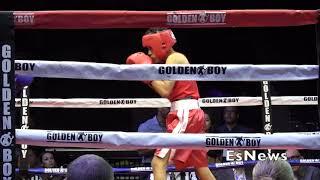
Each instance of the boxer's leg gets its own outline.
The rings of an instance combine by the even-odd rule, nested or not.
[[[151,163],[154,176],[154,180],[166,180],[167,178],[167,171],[166,173],[169,158],[170,154],[170,150],[165,156],[164,158],[159,157],[156,155],[154,155],[154,156]]]

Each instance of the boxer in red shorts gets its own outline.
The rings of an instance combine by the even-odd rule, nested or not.
[[[152,81],[143,81],[149,86],[157,92],[161,97],[168,98],[171,103],[171,108],[166,120],[167,133],[204,133],[205,127],[204,113],[200,108],[198,103],[199,93],[196,81],[179,81],[157,80]],[[148,48],[148,55],[141,52],[135,53],[128,57],[126,63],[129,64],[189,64],[188,59],[182,54],[173,50],[173,45],[177,42],[171,30],[160,28],[153,28],[148,30],[142,38],[143,47]],[[153,172],[155,180],[166,180],[166,170],[169,160],[173,162],[177,169],[183,169],[187,167],[195,167],[198,177],[202,180],[211,180],[215,179],[208,167],[207,152],[205,149],[201,150],[183,149],[157,149],[151,164],[152,164]]]

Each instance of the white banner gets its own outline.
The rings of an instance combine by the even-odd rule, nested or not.
[[[200,64],[189,65],[185,64],[173,65],[154,64],[126,65],[122,65],[103,63],[73,62],[75,61],[52,61],[30,60],[15,60],[15,70],[17,74],[35,76],[33,77],[63,78],[86,79],[111,80],[186,80],[209,81],[263,81],[261,80],[278,81],[309,80],[318,78],[318,65],[236,65],[226,65]]]
[[[170,107],[171,104],[169,100],[164,98],[134,98],[112,99],[101,99],[79,98],[75,98],[73,99],[29,99],[30,103],[30,107],[62,108],[151,108],[166,107]],[[199,103],[201,107],[213,107],[236,106],[257,106],[262,105],[262,97],[211,97],[209,98],[203,98],[199,99]],[[275,96],[271,97],[271,101],[272,105],[318,105],[318,96]],[[16,98],[16,107],[21,107],[21,99]]]
[[[100,148],[113,149],[144,149],[167,148],[182,149],[186,148],[191,149],[226,149],[224,148],[233,149],[286,149],[290,148],[297,149],[301,149],[320,150],[320,133],[316,132],[312,133],[275,133],[271,135],[267,135],[260,133],[232,133],[210,134],[181,134],[159,133],[118,132],[108,131],[109,132],[95,131],[72,131],[46,130],[16,129],[16,144],[25,144],[37,146],[66,147]],[[9,135],[4,134],[1,138],[10,138]]]

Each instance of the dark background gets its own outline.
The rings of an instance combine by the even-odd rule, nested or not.
[[[262,28],[227,28],[205,29],[173,29],[178,42],[175,48],[186,55],[193,64],[317,64],[315,26],[303,26],[301,27]],[[146,29],[107,29],[103,30],[16,30],[16,59],[34,59],[91,62],[123,64],[127,56],[134,52],[142,50],[141,43],[141,37]],[[262,2],[246,1],[207,1],[201,0],[189,2],[156,0],[151,1],[141,0],[69,0],[65,1],[31,0],[0,1],[0,10],[138,10],[195,10],[206,9],[211,10],[234,9],[319,9],[320,1],[266,1]],[[153,115],[154,110],[150,109],[75,109],[33,108],[31,113],[34,128],[45,129],[85,130],[126,131],[136,131],[139,124]],[[38,98],[144,98],[159,97],[141,82],[89,80],[36,78],[31,87],[31,97]],[[274,130],[279,131],[310,131],[319,130],[319,122],[317,114],[318,106],[278,106],[273,108],[274,116]],[[256,82],[199,82],[201,97],[210,97],[215,96],[218,90],[229,96],[260,96],[260,84]],[[273,90],[271,95],[286,96],[292,96],[317,95],[317,88],[316,81],[298,81],[296,82],[271,82]],[[260,107],[242,107],[239,121],[259,132],[262,130],[262,123]],[[220,108],[211,108],[212,116],[218,124],[222,122]]]

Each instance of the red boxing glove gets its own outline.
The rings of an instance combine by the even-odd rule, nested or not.
[[[152,64],[152,59],[147,55],[142,52],[138,52],[136,53],[135,53],[129,56],[126,61],[126,64]],[[142,81],[146,84],[150,86],[151,86],[152,81]]]
[[[126,64],[152,64],[152,59],[147,55],[142,52],[138,52],[136,53],[135,53],[129,56],[126,61]]]

